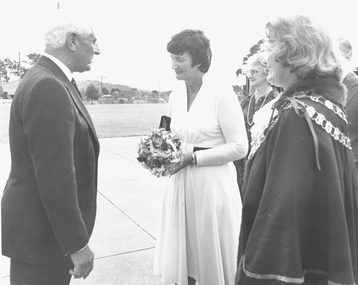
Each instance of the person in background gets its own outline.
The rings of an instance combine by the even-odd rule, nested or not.
[[[69,284],[71,278],[87,278],[93,267],[94,255],[88,244],[94,225],[96,213],[97,175],[99,144],[92,120],[76,88],[71,82],[73,73],[90,71],[93,56],[100,53],[94,32],[88,24],[79,20],[56,19],[56,24],[50,26],[45,34],[45,52],[34,66],[27,71],[14,96],[11,108],[9,131],[11,158],[11,169],[2,198],[2,254],[10,258],[10,284],[15,285],[34,285],[43,284],[60,285]]]
[[[345,87],[341,84],[342,74],[342,67],[331,38],[324,29],[311,18],[299,15],[280,17],[266,24],[266,45],[269,82],[284,89],[274,106],[273,115],[268,126],[252,143],[251,151],[248,157],[243,187],[243,206],[240,239],[237,284],[316,284],[358,284],[358,189],[353,156],[348,135],[348,121],[343,109],[345,105]]]
[[[347,39],[341,38],[339,41],[339,48],[342,54],[343,59],[344,73],[344,77],[342,83],[346,86],[347,90],[347,99],[345,108],[348,118],[349,124],[349,128],[348,128],[352,146],[353,153],[355,158],[355,163],[358,174],[358,77],[352,70],[350,66],[353,51],[352,47],[350,43]]]
[[[276,88],[272,87],[270,83],[267,80],[267,70],[266,57],[264,52],[260,52],[250,57],[245,68],[246,72],[245,71],[246,75],[250,82],[250,89],[254,91],[248,96],[241,101],[241,105],[244,116],[246,129],[249,142],[251,142],[251,129],[255,124],[254,118],[254,114],[277,97],[279,93]],[[244,158],[234,162],[237,172],[237,176],[238,184],[240,188],[242,187],[246,158]],[[265,117],[268,121],[270,119]]]
[[[240,105],[236,95],[230,87],[216,86],[216,78],[208,78],[206,74],[211,64],[211,51],[209,39],[199,30],[185,30],[173,36],[167,47],[172,60],[172,66],[180,83],[170,96],[168,106],[168,115],[171,119],[171,130],[182,136],[185,147],[182,165],[175,170],[168,182],[163,203],[156,245],[154,263],[154,274],[160,276],[163,284],[175,283],[180,285],[197,284],[233,285],[235,280],[241,204],[236,177],[236,172],[232,161],[245,157],[248,146],[244,121]]]

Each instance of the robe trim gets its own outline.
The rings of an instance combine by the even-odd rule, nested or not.
[[[311,274],[316,274],[326,276],[329,274],[325,271],[316,269],[309,269],[303,270],[303,276],[297,278],[279,275],[273,274],[261,274],[250,272],[249,270],[245,269],[245,256],[243,256],[243,270],[245,274],[246,275],[251,278],[263,280],[267,279],[272,280],[276,280],[288,283],[297,284],[303,284],[305,280],[304,275]],[[328,285],[356,285],[355,283],[351,283],[347,284],[338,283],[328,280]]]

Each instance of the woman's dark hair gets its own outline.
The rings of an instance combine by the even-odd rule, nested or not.
[[[193,66],[197,66],[201,72],[206,73],[211,65],[211,61],[212,53],[210,47],[210,42],[208,38],[204,34],[202,31],[198,30],[187,29],[173,36],[170,41],[167,45],[167,52],[177,55],[181,55],[187,52],[190,54],[193,60]]]

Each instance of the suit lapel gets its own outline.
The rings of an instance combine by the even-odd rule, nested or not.
[[[51,70],[58,78],[66,88],[74,103],[77,108],[81,114],[86,120],[92,131],[93,132],[96,143],[98,145],[98,141],[96,132],[92,120],[88,111],[74,86],[63,72],[54,62],[46,57],[43,56],[39,58],[38,64],[45,66]]]

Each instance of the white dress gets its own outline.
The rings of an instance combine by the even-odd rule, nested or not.
[[[280,97],[281,96],[277,96],[277,97],[266,104],[261,108],[254,113],[252,121],[254,122],[254,124],[251,128],[250,130],[251,134],[251,138],[253,139],[259,136],[262,132],[267,127],[270,122],[270,119],[272,115],[272,106],[277,102]]]
[[[232,90],[223,88],[216,89],[206,80],[203,84],[189,111],[187,111],[187,96],[185,83],[180,80],[180,86],[171,94],[168,105],[168,115],[172,118],[171,129],[181,135],[186,143],[185,149],[191,152],[194,146],[208,148],[197,152],[197,166],[189,166],[181,170],[169,179],[165,194],[162,208],[154,260],[154,274],[161,276],[162,284],[171,284],[186,285],[188,276],[192,277],[201,285],[230,285],[234,283],[237,266],[238,241],[241,218],[241,201],[236,176],[236,171],[232,161],[242,158],[246,155],[248,146],[242,110],[236,95]]]

